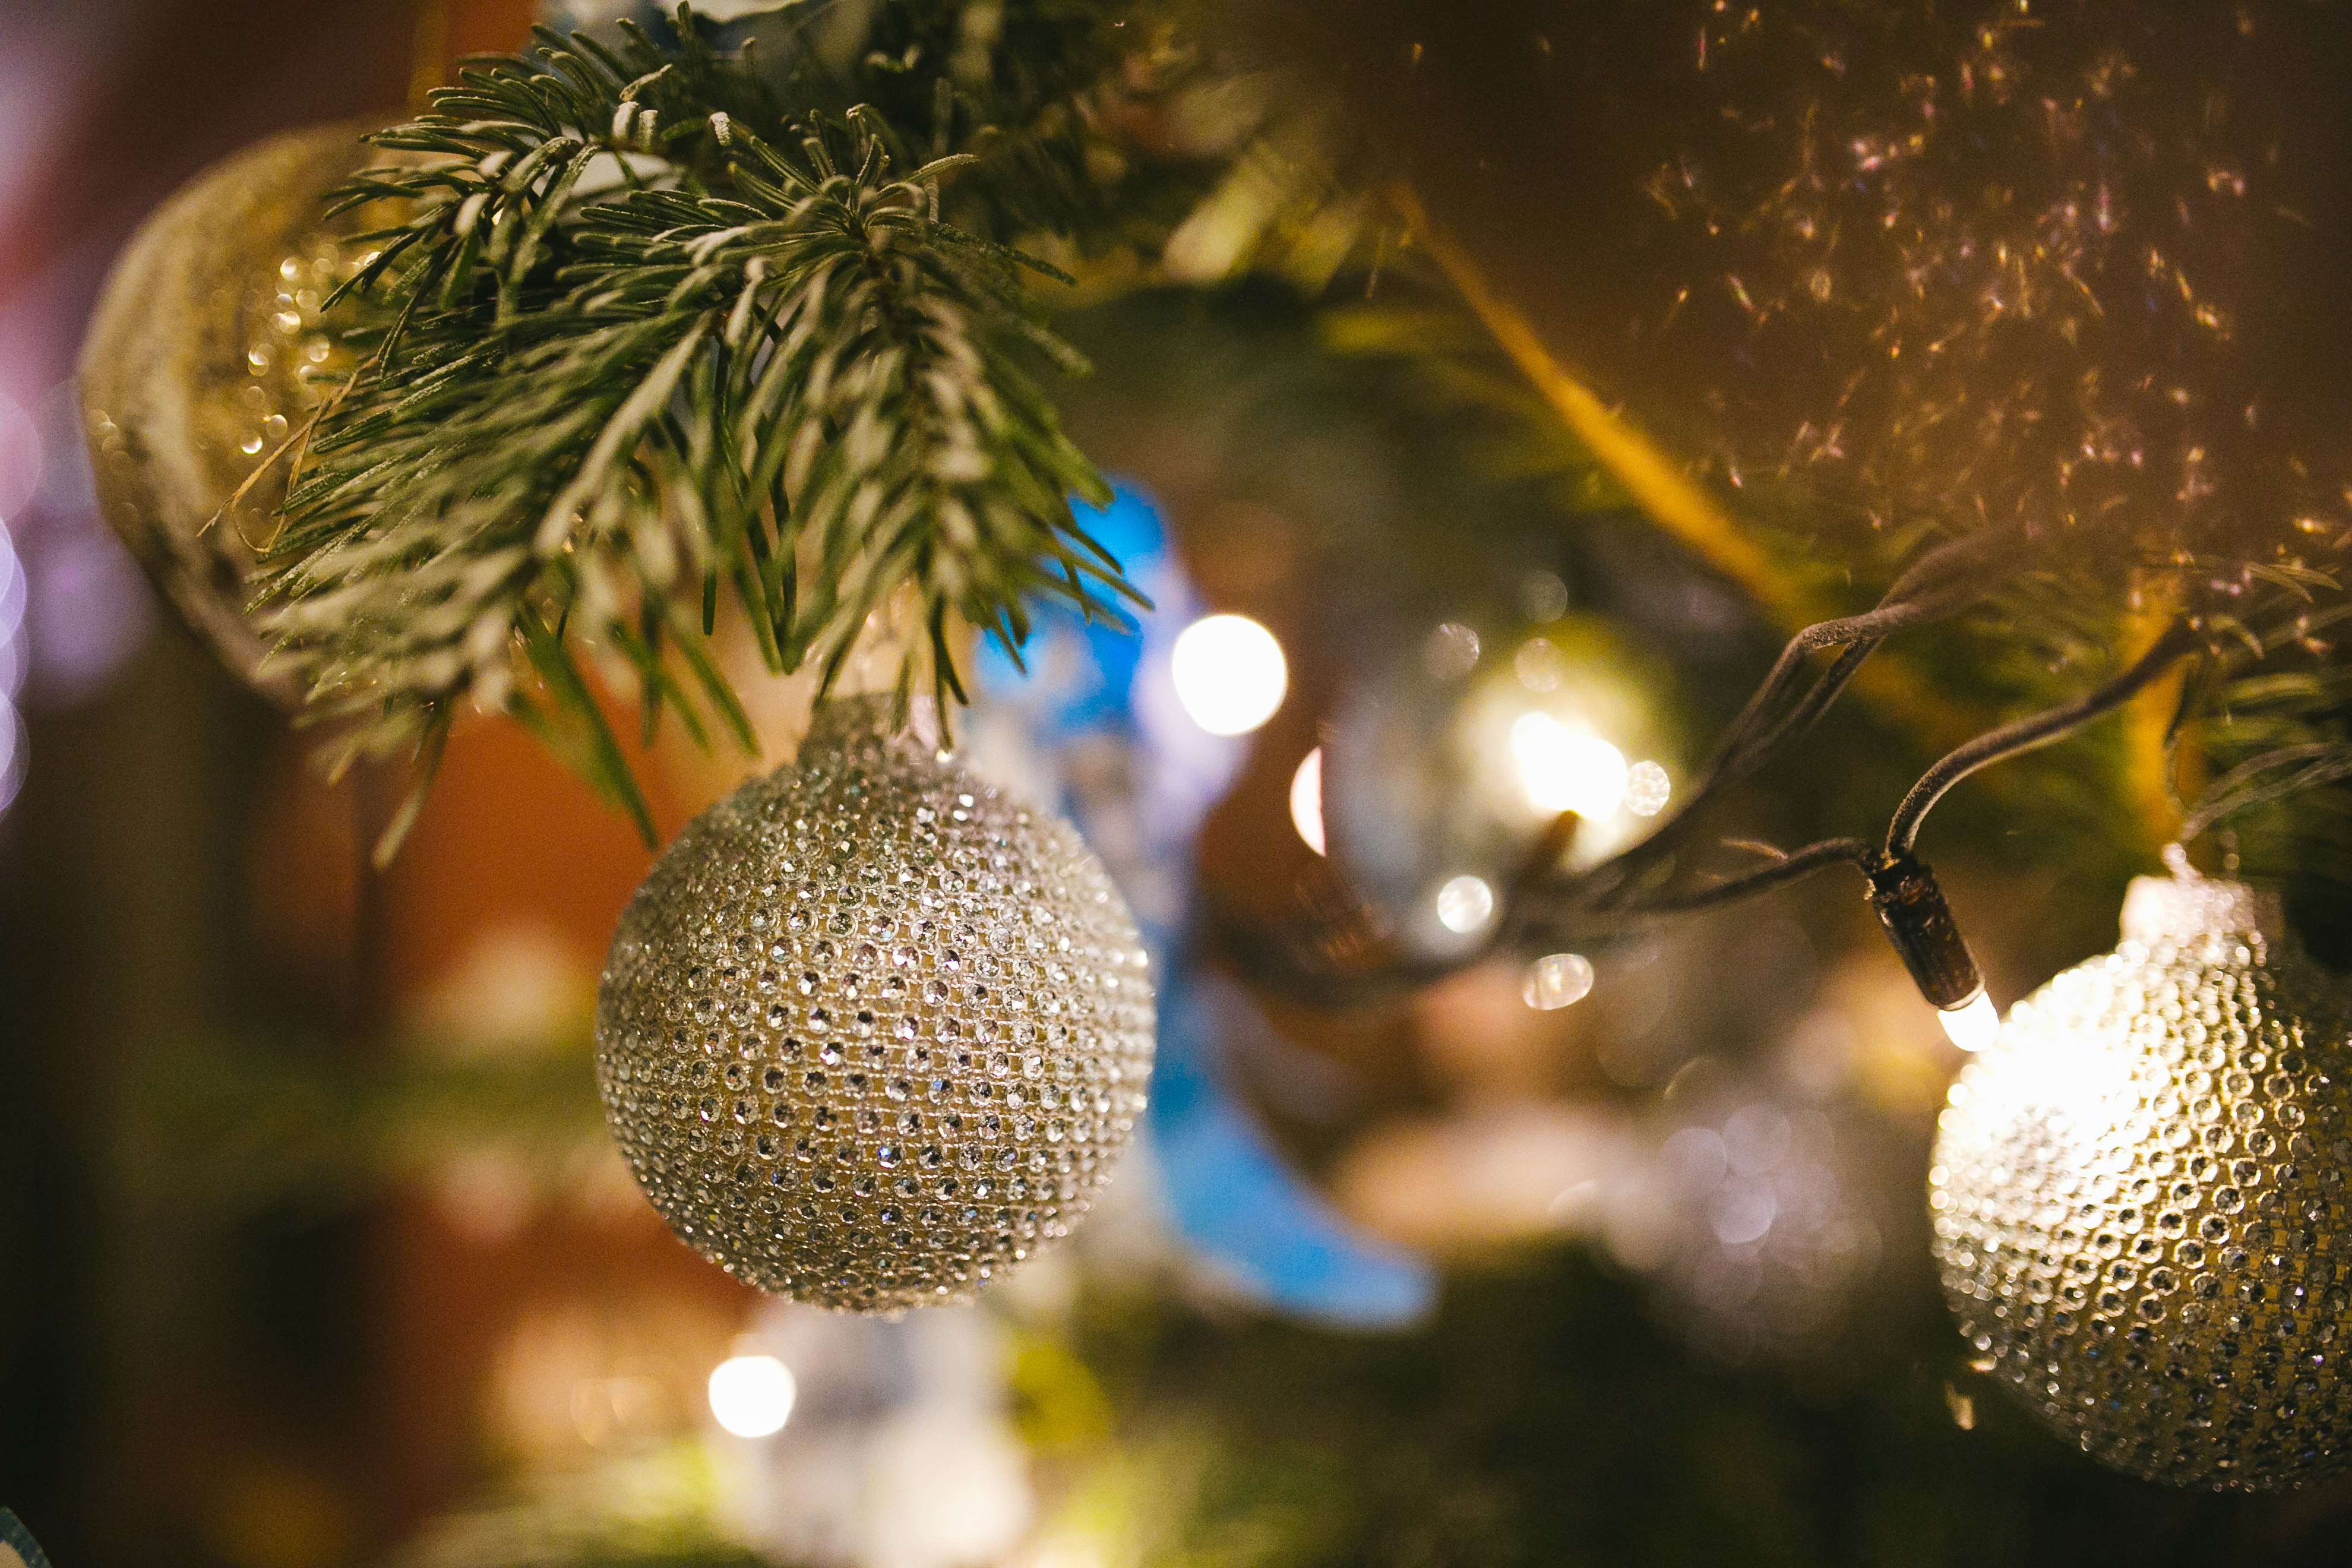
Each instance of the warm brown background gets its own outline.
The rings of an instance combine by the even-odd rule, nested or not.
[[[253,1028],[252,997],[278,997],[287,1024],[330,1016],[379,1023],[457,964],[467,933],[519,923],[552,935],[587,973],[647,858],[626,826],[509,729],[476,725],[455,744],[441,790],[394,876],[364,888],[353,821],[373,809],[363,788],[326,789],[302,766],[300,743],[161,616],[145,647],[96,699],[64,706],[28,695],[31,773],[0,829],[0,1501],[19,1510],[60,1564],[244,1563],[287,1567],[373,1556],[473,1479],[478,1397],[498,1341],[538,1302],[702,1299],[720,1335],[744,1307],[733,1286],[670,1243],[646,1211],[533,1218],[506,1236],[461,1235],[421,1196],[354,1215],[264,1222],[198,1246],[111,1188],[104,1152],[145,1050],[210,1032]],[[0,68],[40,89],[2,159],[16,197],[0,229],[0,393],[30,408],[64,380],[107,258],[154,202],[217,157],[275,130],[399,108],[418,59],[514,45],[530,19],[520,0],[322,5],[304,0],[28,0],[0,16]],[[38,550],[42,516],[17,519],[21,549]]]

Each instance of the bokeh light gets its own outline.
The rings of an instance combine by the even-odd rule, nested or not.
[[[1482,655],[1481,638],[1473,626],[1451,621],[1437,626],[1429,635],[1423,647],[1423,662],[1429,676],[1439,682],[1450,682],[1466,677],[1477,665]]]
[[[1528,1005],[1539,1011],[1559,1010],[1579,1001],[1591,993],[1596,977],[1593,966],[1585,956],[1572,952],[1549,954],[1529,964],[1523,981],[1522,994]]]
[[[1318,747],[1310,751],[1297,768],[1290,785],[1288,802],[1291,820],[1301,839],[1319,857],[1327,854],[1322,799],[1322,749]]]
[[[1279,644],[1265,627],[1244,616],[1219,613],[1195,622],[1178,636],[1171,653],[1171,675],[1181,706],[1198,726],[1214,735],[1239,735],[1260,728],[1280,706],[1287,685],[1287,665]]]
[[[1672,793],[1672,779],[1666,769],[1655,761],[1644,760],[1633,763],[1628,772],[1623,805],[1633,816],[1645,818],[1656,816],[1667,804]]]
[[[789,1420],[798,1390],[792,1371],[772,1355],[751,1354],[730,1357],[715,1368],[709,1378],[708,1397],[712,1415],[723,1429],[737,1436],[748,1438],[765,1437],[782,1429]]]
[[[1453,877],[1439,889],[1434,902],[1440,922],[1449,931],[1461,935],[1472,934],[1483,929],[1493,915],[1495,901],[1490,884],[1475,875],[1465,874]]]

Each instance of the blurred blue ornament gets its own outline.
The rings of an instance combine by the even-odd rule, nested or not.
[[[1195,839],[1211,807],[1224,795],[1246,753],[1241,739],[1210,735],[1183,714],[1169,670],[1175,637],[1203,612],[1148,500],[1123,487],[1107,510],[1080,509],[1081,521],[1156,605],[1140,630],[1087,622],[1060,605],[1040,606],[1019,665],[1003,647],[987,641],[975,663],[983,700],[970,740],[983,769],[1024,786],[1034,799],[1060,802],[1104,860],[1128,898],[1153,959],[1159,1009],[1159,1057],[1147,1121],[1175,1231],[1223,1281],[1272,1308],[1329,1322],[1362,1328],[1401,1327],[1425,1314],[1435,1299],[1435,1273],[1417,1256],[1363,1236],[1346,1224],[1280,1159],[1225,1078],[1224,1052],[1268,1024],[1242,990],[1193,963],[1187,924]]]

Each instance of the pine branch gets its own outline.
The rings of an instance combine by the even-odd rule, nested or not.
[[[469,69],[423,119],[373,139],[423,162],[369,170],[341,195],[344,205],[391,198],[405,211],[348,288],[374,300],[377,320],[347,333],[366,360],[311,435],[265,564],[267,622],[309,684],[312,711],[345,726],[342,752],[434,752],[459,704],[468,700],[523,716],[651,836],[650,816],[577,662],[583,647],[611,650],[637,673],[647,732],[668,710],[698,735],[723,727],[749,744],[741,705],[703,650],[722,590],[747,610],[772,669],[815,660],[829,686],[869,615],[906,597],[929,634],[908,651],[897,689],[961,697],[945,624],[952,615],[1013,645],[1026,635],[1025,595],[1041,595],[1114,620],[1142,601],[1071,513],[1070,497],[1107,501],[1108,485],[1065,436],[1029,367],[1084,368],[1031,312],[1018,274],[1049,268],[939,218],[942,184],[981,160],[958,152],[908,168],[905,133],[873,110],[787,110],[747,68],[701,47],[682,8],[683,53],[667,58],[639,33],[620,52],[543,34],[539,64],[509,59]]]

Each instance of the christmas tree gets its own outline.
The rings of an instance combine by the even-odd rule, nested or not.
[[[335,1365],[289,1404],[189,1378],[166,1314],[61,1337],[123,1349],[126,1394],[16,1504],[55,1553],[134,1559],[192,1518],[191,1562],[1026,1563],[2325,1559],[2352,1443],[2338,1368],[2352,1025],[2337,978],[2347,896],[2347,440],[2340,20],[2315,7],[1578,5],[1251,8],[1046,0],[802,0],[790,5],[566,10],[514,53],[455,58],[474,13],[426,9],[411,114],[262,142],[184,186],[122,253],[84,345],[79,394],[98,502],[210,653],[259,805],[189,806],[206,844],[249,835],[256,868],[188,875],[184,926],[223,915],[221,1004],[117,1028],[98,1229],[184,1303],[249,1275],[269,1301],[213,1307],[234,1368]],[[117,1484],[142,1422],[225,1409],[215,1455],[161,1443],[180,1495],[107,1523],[72,1489]],[[19,824],[102,820],[42,784],[38,729]],[[333,1325],[333,1352],[247,1343],[283,1314]],[[314,1238],[337,1300],[290,1308]],[[242,1272],[173,1259],[212,1245],[277,1260]],[[186,724],[144,729],[122,756],[191,749]],[[331,1388],[369,1390],[362,1416],[299,1413]],[[112,909],[136,861],[84,879]]]

